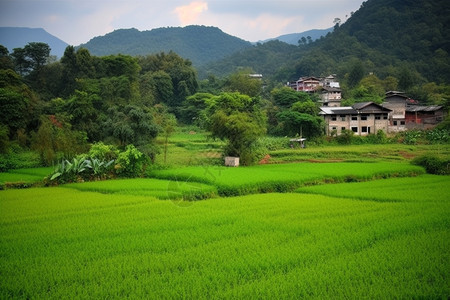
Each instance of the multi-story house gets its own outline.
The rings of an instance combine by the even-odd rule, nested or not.
[[[359,135],[375,134],[379,130],[383,130],[384,132],[388,132],[389,122],[389,114],[391,110],[375,103],[371,102],[365,102],[361,103],[357,103],[350,107],[320,107],[321,112],[319,114],[323,116],[326,124],[326,135],[332,135],[334,134],[339,135],[344,130],[350,130]]]
[[[298,80],[293,82],[288,82],[288,86],[289,86],[295,90],[298,91],[306,92],[311,93],[315,92],[320,86],[320,79],[315,77],[302,77]]]
[[[386,94],[383,106],[392,110],[388,132],[397,132],[412,129],[428,129],[432,128],[437,124],[444,120],[446,116],[446,114],[443,107],[434,105],[430,106],[422,106],[418,105],[418,102],[406,96],[405,93],[396,91],[388,91]]]
[[[320,102],[322,106],[337,107],[339,107],[341,103],[342,98],[341,93],[341,89],[339,88],[331,87],[327,86],[323,86],[320,93],[320,98],[319,102]]]

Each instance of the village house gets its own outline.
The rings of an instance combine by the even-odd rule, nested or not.
[[[397,91],[390,91],[386,93],[384,104],[382,106],[392,110],[390,117],[390,123],[388,132],[396,132],[414,129],[428,129],[432,128],[445,119],[446,115],[443,107],[434,105],[430,106],[422,106],[418,105],[418,102],[406,96],[405,93]]]
[[[430,129],[445,119],[446,113],[442,106],[420,106],[418,102],[406,96],[404,92],[396,91],[390,91],[385,94],[385,101],[381,105],[371,102],[357,103],[350,107],[341,107],[342,95],[339,83],[334,75],[321,78],[313,77],[302,77],[298,80],[293,82],[288,82],[288,86],[297,91],[320,94],[319,104],[321,105],[319,114],[323,116],[326,124],[326,131],[327,135],[335,134],[339,135],[344,130],[350,130],[359,135],[367,135],[382,130],[387,133],[393,133],[413,129]]]
[[[439,106],[435,105],[430,106],[408,105],[406,108],[405,117],[406,129],[430,129],[432,128],[445,119],[446,115],[443,106]]]
[[[297,91],[305,92],[310,93],[319,93],[320,98],[319,102],[320,102],[322,106],[326,106],[335,107],[339,106],[342,99],[340,85],[337,80],[335,75],[331,75],[322,78],[314,77],[302,77],[298,80],[293,82],[288,82],[287,85],[293,89]]]
[[[323,116],[326,124],[326,134],[331,135],[335,134],[340,135],[343,130],[351,130],[357,135],[364,136],[370,134],[374,134],[379,130],[383,130],[384,132],[388,132],[389,122],[389,115],[391,110],[375,103],[371,102],[365,102],[361,103],[356,103],[355,105],[346,107],[320,107],[320,111],[319,114]]]
[[[341,90],[340,88],[325,86],[321,89],[320,101],[319,99],[321,106],[338,107],[340,106],[342,98],[341,94]]]
[[[305,92],[310,93],[316,92],[316,91],[320,86],[320,79],[315,77],[302,77],[298,80],[293,82],[288,82],[288,86],[297,91]]]

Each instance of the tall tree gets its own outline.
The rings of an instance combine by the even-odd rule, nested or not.
[[[215,99],[214,113],[211,116],[210,130],[214,136],[226,140],[227,144],[223,154],[230,156],[238,156],[243,165],[248,165],[253,163],[255,159],[253,147],[257,139],[266,132],[266,120],[265,116],[259,107],[258,101],[240,93],[223,93]]]

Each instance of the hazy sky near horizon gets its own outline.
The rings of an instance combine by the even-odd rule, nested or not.
[[[72,45],[77,45],[88,42],[93,37],[104,35],[116,29],[129,28],[136,28],[142,31],[162,27],[174,27],[192,25],[202,25],[218,27],[225,32],[251,42],[272,38],[284,34],[301,32],[312,29],[325,29],[333,26],[333,19],[338,18],[344,21],[361,6],[363,0],[161,0],[0,0],[0,27],[20,27],[43,28],[51,34]]]

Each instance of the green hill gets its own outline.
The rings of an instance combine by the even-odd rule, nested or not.
[[[450,2],[443,0],[367,0],[342,26],[336,26],[334,31],[312,43],[294,46],[279,42],[278,44],[259,44],[204,67],[200,71],[200,75],[218,71],[217,75],[223,75],[240,67],[249,67],[267,77],[283,81],[310,75],[328,75],[334,73],[342,76],[347,73],[355,60],[361,61],[366,73],[372,72],[382,78],[391,75],[397,75],[402,69],[407,71],[418,80],[425,80],[446,83],[450,82],[450,26]]]
[[[92,39],[88,42],[79,46],[88,49],[92,55],[103,56],[112,54],[145,55],[173,51],[183,57],[192,61],[194,65],[198,66],[209,62],[218,60],[233,53],[246,48],[251,47],[251,43],[225,33],[219,29],[214,27],[198,26],[188,26],[183,28],[179,27],[159,28],[148,31],[140,31],[136,29],[124,29],[116,30],[104,36],[96,37]]]

